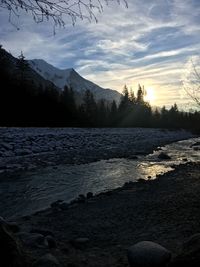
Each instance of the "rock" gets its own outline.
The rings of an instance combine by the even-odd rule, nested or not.
[[[11,151],[5,151],[3,154],[4,157],[13,157],[14,155],[15,154]]]
[[[86,197],[82,194],[81,193],[78,197],[71,201],[70,202],[70,206],[71,204],[80,203],[85,203],[86,201]]]
[[[58,200],[52,203],[51,204],[51,208],[59,208],[61,203],[63,203],[63,200]]]
[[[92,192],[88,192],[86,196],[88,200],[89,199],[93,197],[93,193]]]
[[[15,151],[16,155],[21,156],[28,155],[26,154],[30,154],[33,152],[31,150],[27,149],[16,149]]]
[[[77,202],[80,203],[84,203],[86,201],[86,197],[82,194],[81,193],[78,197]]]
[[[197,142],[193,144],[192,143],[191,147],[198,146],[200,146],[200,142]]]
[[[44,237],[42,234],[36,233],[31,233],[21,232],[16,235],[20,238],[20,239],[26,246],[33,247],[43,247],[45,246]]]
[[[51,255],[53,254],[47,253],[49,254],[46,254],[33,263],[33,267],[57,267],[61,265],[59,263],[55,256]]]
[[[49,230],[40,229],[36,228],[32,228],[30,232],[31,233],[35,233],[40,234],[44,236],[52,236],[53,238],[54,234]]]
[[[200,233],[196,233],[198,234],[193,235],[187,240],[183,243],[182,249],[179,255],[178,255],[174,258],[169,266],[171,267],[182,266],[199,267],[200,263]]]
[[[83,248],[88,244],[89,240],[89,238],[83,237],[82,238],[78,238],[70,241],[72,245],[76,248],[82,249]]]
[[[12,150],[13,148],[14,147],[10,144],[6,143],[1,143],[2,147],[7,150]]]
[[[4,225],[9,232],[16,233],[20,231],[20,227],[16,224],[18,223],[12,222],[7,222],[4,218],[0,216],[0,224]]]
[[[16,224],[18,223],[12,222],[7,222],[7,225],[10,231],[14,233],[18,233],[20,231],[20,227]]]
[[[6,167],[8,169],[16,169],[19,170],[17,169],[21,170],[22,166],[21,164],[7,164]]]
[[[183,244],[182,250],[185,251],[194,250],[192,251],[196,250],[200,250],[200,233],[197,233],[193,235],[188,238],[188,240],[186,240]]]
[[[166,266],[169,262],[171,258],[171,252],[166,249],[160,245],[156,243],[149,241],[142,241],[130,247],[127,254],[130,267],[162,267]]]
[[[137,179],[137,181],[141,183],[147,182],[147,180],[142,178]]]
[[[46,235],[45,241],[47,244],[47,245],[50,249],[58,247],[57,246],[55,239],[51,236],[49,234],[47,237]]]
[[[59,207],[61,210],[65,210],[69,209],[69,204],[64,202],[62,203],[61,203]]]
[[[0,224],[3,224],[1,223],[6,224],[6,222],[4,218],[0,216]]]
[[[161,152],[158,156],[159,159],[166,160],[171,159],[171,157],[165,153],[163,152]]]
[[[0,265],[3,266],[21,267],[26,266],[25,263],[25,257],[20,246],[20,245],[13,235],[8,230],[4,222],[1,217],[0,222],[0,258],[1,262]]]

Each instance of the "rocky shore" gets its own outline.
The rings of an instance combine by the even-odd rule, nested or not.
[[[20,246],[20,251],[23,251],[24,259],[23,264],[15,266],[56,266],[79,267],[85,266],[94,267],[117,267],[132,266],[131,259],[135,260],[134,266],[199,266],[200,260],[200,219],[200,163],[188,163],[179,166],[174,170],[152,181],[145,181],[141,180],[137,183],[127,183],[121,188],[94,196],[90,193],[86,196],[81,196],[70,204],[60,201],[53,203],[49,209],[19,219],[13,224],[7,226],[6,230]],[[138,256],[144,260],[142,264],[135,262]],[[148,255],[155,264],[148,263]],[[154,242],[138,243],[142,241],[150,241]],[[127,250],[129,251],[129,261],[128,263]],[[162,245],[161,249],[157,244]],[[162,265],[157,261],[159,259]]]
[[[94,128],[90,129],[84,128],[80,129],[76,128],[0,128],[0,177],[12,173],[16,174],[24,171],[28,171],[34,169],[42,168],[46,166],[56,166],[59,164],[79,164],[92,162],[103,159],[116,158],[131,158],[136,157],[141,154],[149,154],[157,147],[176,141],[194,137],[194,135],[184,130],[178,130],[172,131],[163,129],[127,128],[126,129],[120,128],[104,128],[100,129]]]

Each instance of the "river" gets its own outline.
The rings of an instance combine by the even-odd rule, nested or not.
[[[85,194],[89,192],[97,193],[113,189],[122,186],[125,182],[132,181],[137,182],[138,179],[155,179],[157,175],[167,172],[173,169],[174,165],[182,164],[191,161],[200,161],[200,138],[191,138],[191,139],[175,142],[159,148],[151,154],[145,156],[141,155],[135,159],[117,158],[113,158],[106,160],[100,160],[95,162],[83,164],[63,164],[55,166],[50,166],[30,171],[23,172],[15,178],[7,178],[0,181],[0,215],[7,218],[12,218],[30,214],[36,211],[47,208],[53,202],[59,199],[69,202],[80,194]],[[158,155],[162,152],[166,153],[172,158],[168,160],[159,160]]]

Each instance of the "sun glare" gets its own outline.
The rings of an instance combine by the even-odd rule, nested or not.
[[[152,103],[155,101],[155,90],[152,88],[147,88],[146,90],[145,101]]]

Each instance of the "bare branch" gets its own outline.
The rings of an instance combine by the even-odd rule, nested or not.
[[[74,26],[77,20],[78,19],[98,22],[97,21],[96,12],[97,11],[101,13],[103,10],[103,5],[107,5],[112,2],[120,4],[122,1],[125,5],[125,7],[129,7],[128,6],[127,0],[0,0],[0,8],[6,8],[9,12],[9,19],[11,22],[11,15],[18,16],[21,9],[32,15],[33,19],[36,23],[40,23],[46,20],[53,20],[55,26],[59,26],[64,27],[66,23],[65,17],[71,17],[71,22]]]
[[[193,59],[190,60],[190,66],[188,66],[187,74],[184,78],[183,83],[183,88],[189,97],[199,106],[200,106],[200,67],[199,62],[200,58],[198,57],[195,63]]]

